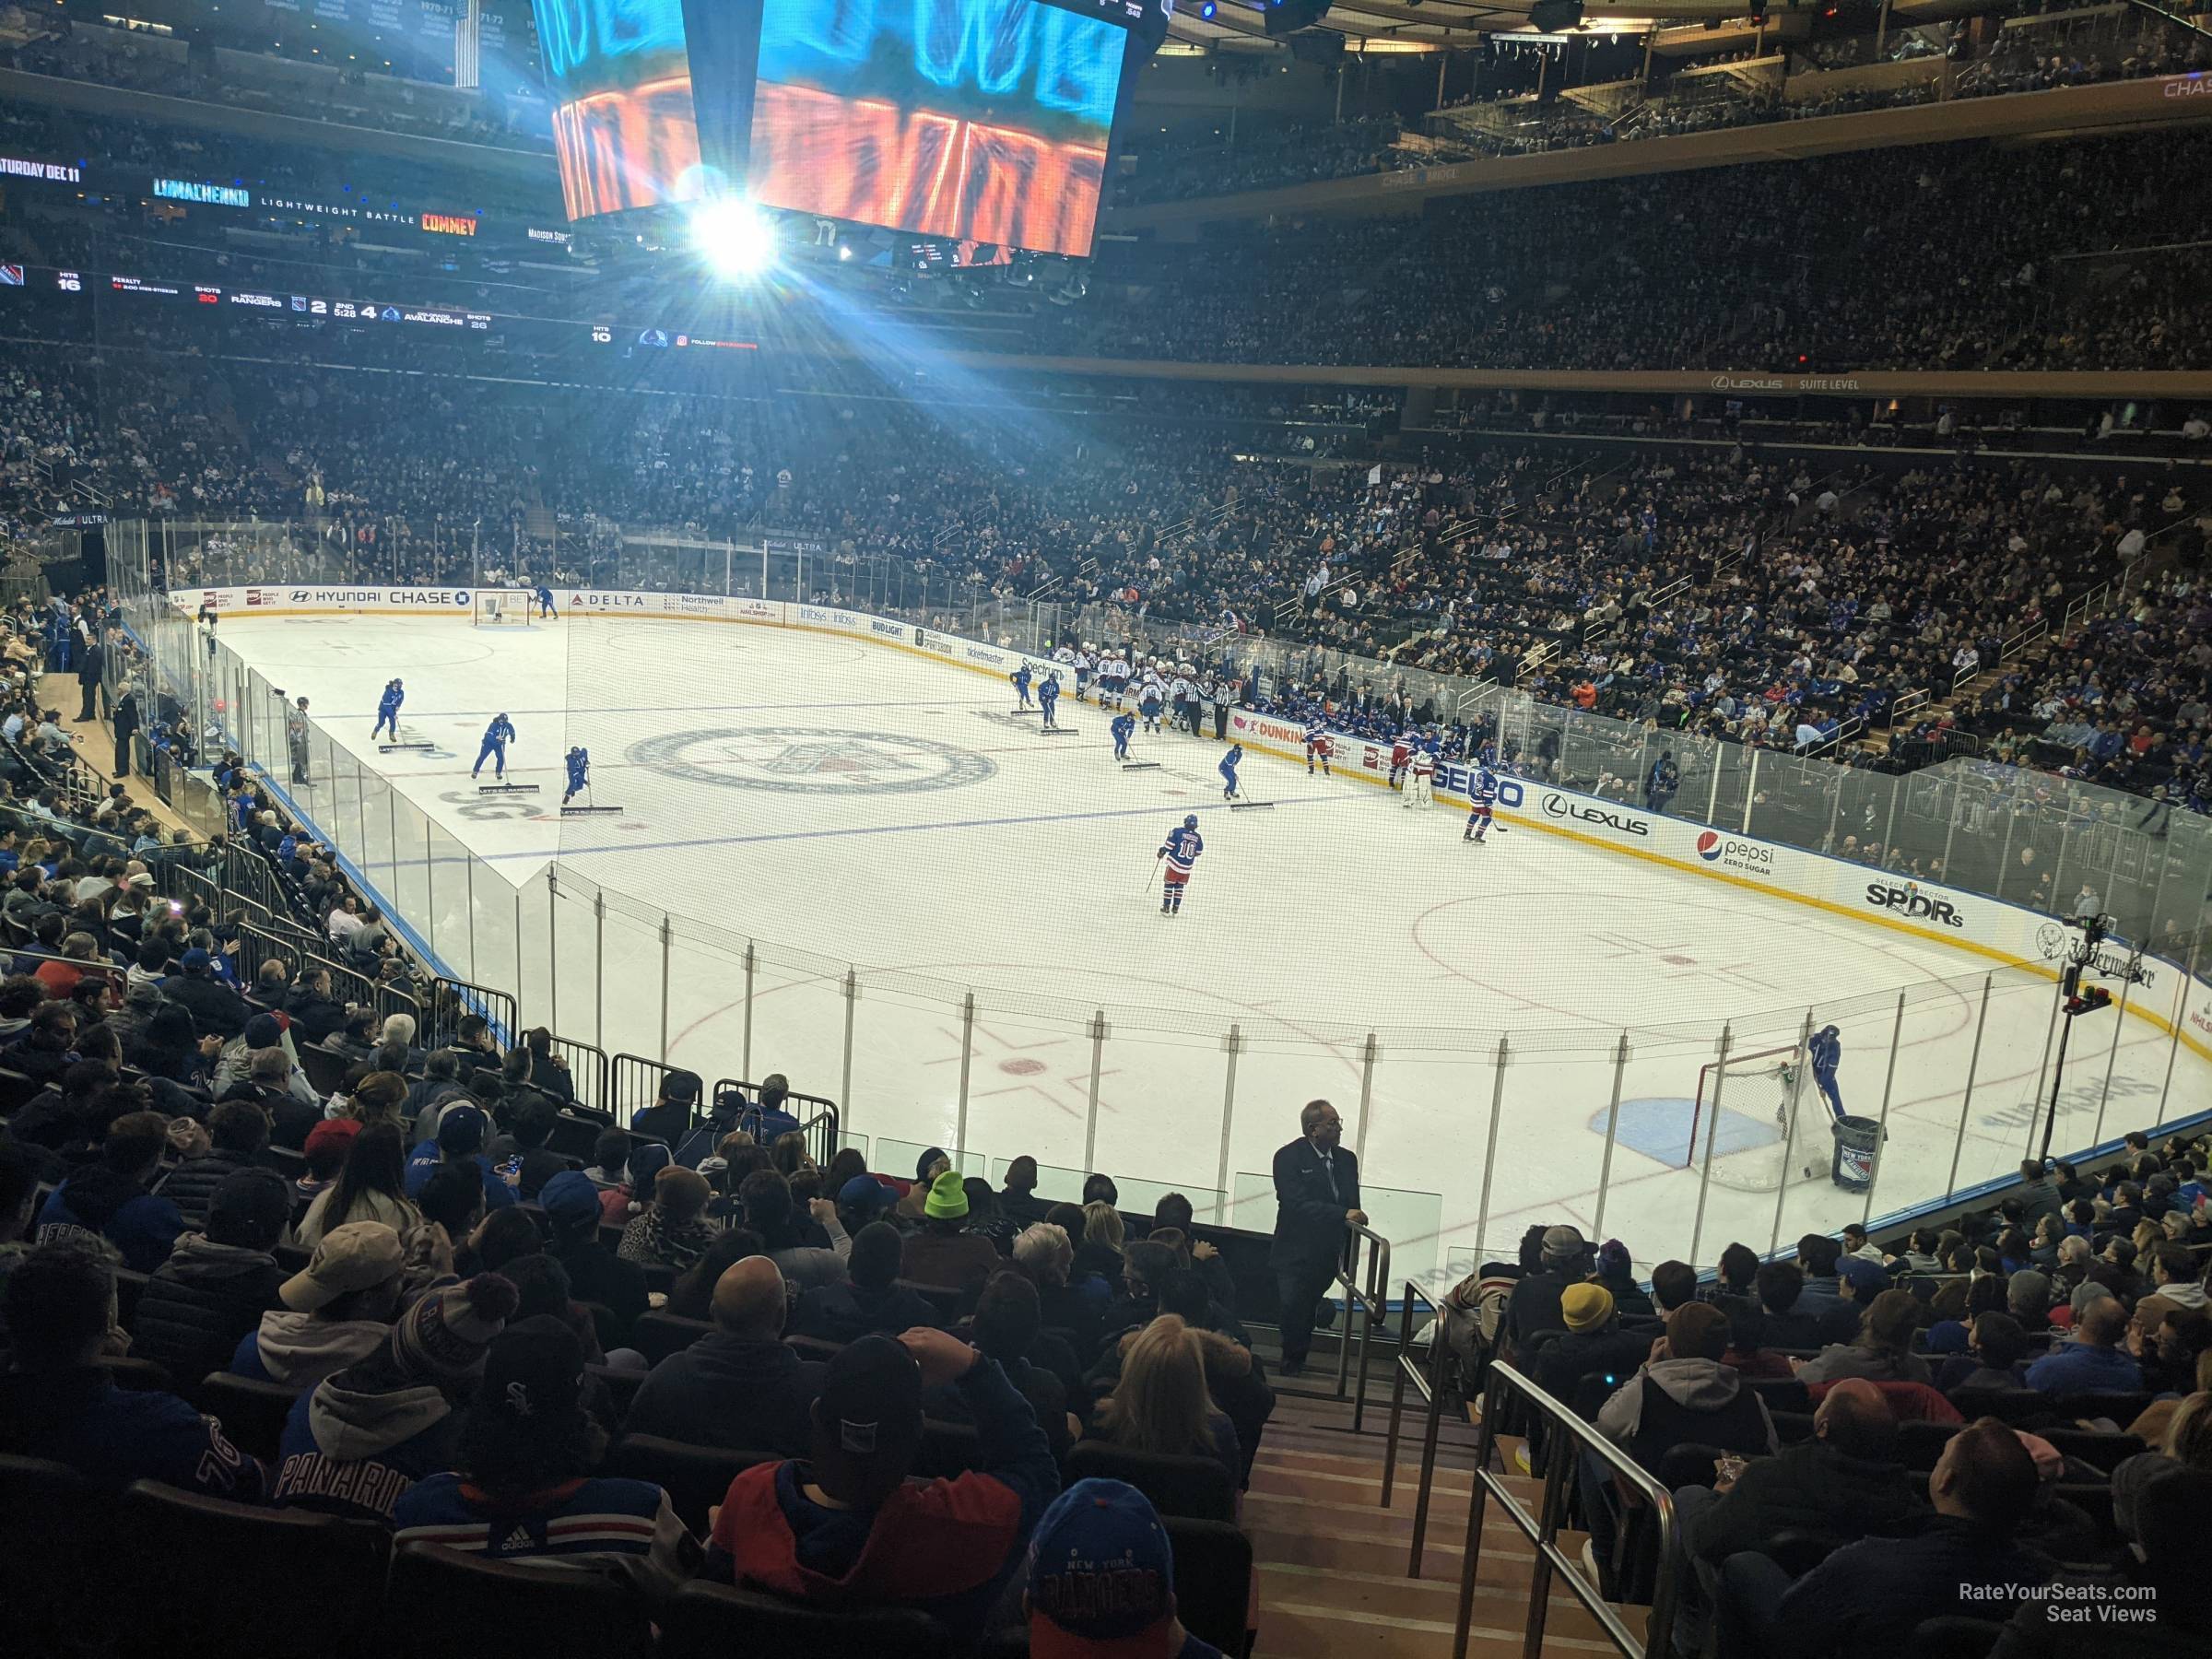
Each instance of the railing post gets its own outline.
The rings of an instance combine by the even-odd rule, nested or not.
[[[1597,1202],[1593,1222],[1593,1234],[1600,1240],[1605,1236],[1604,1218],[1610,1183],[1610,1175],[1616,1147],[1626,1063],[1630,1053],[1628,1032],[1624,1028],[1617,1043],[1612,1086],[1607,1115],[1607,1124],[1597,1191]]]
[[[1098,1125],[1103,1043],[1109,1031],[1102,1008],[1095,1010],[1089,1028],[1091,1045],[1091,1061],[1088,1090],[1083,1168],[1086,1177],[1096,1169],[1096,1144]]]
[[[970,1103],[970,1090],[976,1006],[975,994],[971,990],[964,994],[962,1005],[961,1052],[954,1149],[956,1153],[965,1152]]]
[[[1232,1023],[1223,1043],[1228,1057],[1225,1072],[1221,1132],[1218,1168],[1217,1189],[1222,1195],[1223,1213],[1219,1219],[1226,1223],[1230,1199],[1229,1182],[1238,1057],[1241,1048],[1241,1024]]]
[[[841,1113],[841,1130],[849,1128],[856,1009],[860,993],[856,971],[850,964],[841,987],[845,1002],[842,1041],[842,1057],[839,1102]]]
[[[1945,1195],[1947,1202],[1956,1191],[1957,1173],[1962,1152],[1964,1137],[1971,1109],[1971,1102],[1991,997],[1993,977],[1985,974],[1962,1098],[1961,1112]]]
[[[1752,806],[1757,794],[1757,780],[1762,752],[1753,747],[1749,752],[1749,761],[1742,816],[1739,825],[1739,833],[1748,836],[1750,832],[1750,821]]]
[[[1898,997],[1891,1047],[1886,1070],[1883,1092],[1877,1115],[1877,1135],[1862,1217],[1862,1227],[1871,1220],[1873,1197],[1884,1159],[1884,1147],[1887,1137],[1887,1114],[1891,1101],[1897,1059],[1901,1043],[1901,1031],[1908,993],[1900,991]]]

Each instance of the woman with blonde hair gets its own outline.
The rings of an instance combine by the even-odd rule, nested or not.
[[[1161,1314],[1126,1342],[1123,1349],[1120,1382],[1097,1410],[1095,1433],[1104,1441],[1128,1449],[1167,1455],[1213,1458],[1222,1463],[1234,1487],[1241,1481],[1241,1459],[1234,1428],[1209,1395],[1199,1335],[1176,1314]]]

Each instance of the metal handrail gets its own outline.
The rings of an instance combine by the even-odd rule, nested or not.
[[[1411,1383],[1426,1404],[1421,1473],[1418,1480],[1408,1576],[1418,1577],[1443,1402],[1442,1366],[1446,1347],[1441,1334],[1442,1310],[1410,1279],[1405,1285],[1398,1345],[1394,1358],[1393,1388],[1380,1504],[1386,1509],[1392,1504],[1406,1384]],[[1426,1371],[1411,1351],[1416,1302],[1426,1308],[1434,1322]]]
[[[1508,1363],[1497,1359],[1488,1369],[1475,1481],[1470,1502],[1453,1642],[1453,1659],[1465,1659],[1469,1641],[1488,1497],[1497,1496],[1508,1518],[1536,1548],[1524,1652],[1534,1658],[1542,1649],[1553,1575],[1557,1571],[1620,1653],[1633,1659],[1670,1653],[1677,1580],[1683,1551],[1672,1493],[1596,1429]],[[1652,1506],[1659,1530],[1659,1565],[1644,1637],[1641,1641],[1555,1542],[1566,1512],[1568,1483],[1581,1460],[1558,1443],[1547,1459],[1540,1513],[1531,1516],[1491,1469],[1496,1453],[1497,1427],[1509,1391],[1519,1395],[1558,1435],[1594,1455]]]
[[[1335,1398],[1347,1395],[1352,1345],[1350,1325],[1356,1309],[1367,1314],[1359,1335],[1359,1373],[1351,1392],[1354,1403],[1352,1431],[1360,1432],[1368,1384],[1368,1361],[1371,1335],[1378,1321],[1387,1323],[1390,1241],[1362,1224],[1347,1224],[1351,1240],[1340,1259],[1335,1283],[1345,1293],[1347,1329],[1339,1341]],[[1361,1240],[1368,1243],[1366,1284],[1363,1288],[1355,1281]]]

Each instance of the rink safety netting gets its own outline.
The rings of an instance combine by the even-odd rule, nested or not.
[[[1633,1021],[1605,1033],[1513,1021],[1416,1025],[1255,1014],[1231,1020],[1139,1000],[1091,1006],[819,954],[740,932],[741,894],[718,894],[712,916],[691,914],[608,888],[559,862],[519,888],[316,722],[287,720],[271,683],[151,593],[144,535],[110,536],[127,618],[177,715],[219,729],[344,855],[352,875],[384,901],[417,947],[453,977],[512,992],[526,1025],[655,1060],[704,1030],[722,1060],[682,1059],[711,1077],[780,1070],[841,1102],[848,1131],[877,1167],[897,1171],[935,1143],[968,1171],[996,1178],[1016,1154],[1040,1158],[1046,1196],[1074,1196],[1087,1170],[1114,1172],[1131,1206],[1173,1187],[1208,1217],[1263,1229],[1273,1219],[1265,1155],[1282,1137],[1283,1103],[1328,1093],[1373,1179],[1367,1207],[1409,1275],[1425,1279],[1511,1248],[1541,1208],[1525,1190],[1532,1163],[1588,1188],[1578,1216],[1594,1234],[1621,1233],[1645,1265],[1673,1255],[1703,1262],[1731,1237],[1765,1248],[1806,1231],[1919,1208],[2008,1175],[2035,1138],[2051,1086],[2058,1021],[2053,976],[2035,967],[1997,965],[1905,987],[1803,1006],[1719,1008],[1709,1021]],[[1999,878],[2020,849],[2048,845],[2059,868],[2098,860],[2115,911],[2136,914],[2146,936],[2188,950],[2156,1000],[2077,1030],[2067,1058],[2053,1150],[2099,1147],[2132,1129],[2165,1129],[2212,1110],[2203,1059],[2178,1037],[2202,931],[2207,841],[2189,819],[2162,844],[2103,818],[2072,825],[1953,781],[1947,811],[1929,783],[1782,761],[1765,799],[1808,775],[1815,794],[1763,811],[1762,829],[1869,817],[1852,790],[1888,788],[1892,825],[1939,836],[1952,883],[1966,885],[1991,838]],[[1712,1176],[1790,1149],[1726,1117],[1708,1145],[1671,1144],[1677,1105],[1715,1058],[1787,1044],[1834,1023],[1858,1057],[1859,1110],[1890,1131],[1872,1184],[1862,1194],[1783,1182],[1775,1193],[1743,1193]],[[1007,1113],[989,1097],[991,1043],[1049,1041],[1062,1108],[1037,1117]],[[600,624],[571,636],[567,674],[577,684],[640,671],[640,653]],[[609,714],[571,730],[599,759],[625,754],[636,736]],[[969,618],[985,639],[1014,633],[1005,613]],[[1031,617],[1026,650],[1057,620]],[[1626,737],[1602,735],[1625,767]],[[1518,711],[1539,724],[1566,711]]]

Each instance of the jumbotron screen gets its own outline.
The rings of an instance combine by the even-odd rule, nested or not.
[[[762,205],[925,235],[1078,256],[1089,254],[1128,33],[1103,17],[1024,0],[535,0],[543,59],[556,104],[554,132],[571,218],[702,199],[735,180]]]
[[[544,71],[554,103],[553,129],[567,212],[571,221],[603,214],[699,199],[712,192],[702,167],[682,0],[534,0]]]
[[[1090,253],[1125,41],[1124,31],[1100,18],[1021,0],[765,0],[752,113],[748,181],[753,198],[767,205],[930,235],[1079,256]]]

